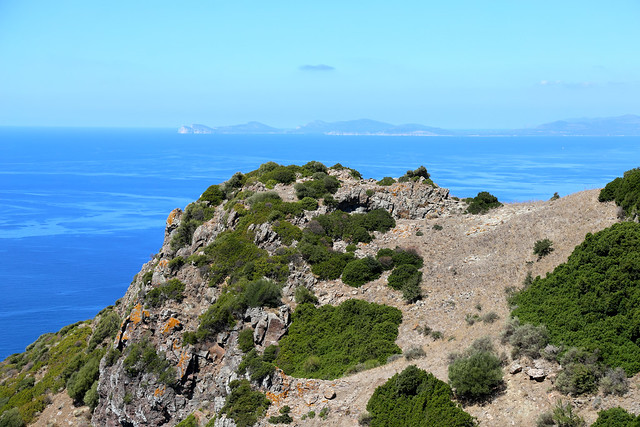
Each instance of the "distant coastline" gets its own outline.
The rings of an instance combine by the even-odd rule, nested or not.
[[[181,134],[238,134],[243,135],[252,134],[256,135],[279,134],[306,134],[348,136],[412,136],[416,137],[443,136],[489,136],[493,137],[506,136],[640,136],[640,116],[634,115],[625,115],[616,117],[598,118],[567,119],[543,124],[531,128],[519,129],[490,129],[452,130],[418,124],[406,124],[396,125],[367,119],[333,122],[326,122],[318,120],[290,129],[277,128],[255,121],[242,124],[214,127],[201,124],[183,125],[177,131]]]

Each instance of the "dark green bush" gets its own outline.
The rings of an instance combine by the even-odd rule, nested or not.
[[[400,373],[393,376],[384,385],[377,387],[366,406],[370,416],[368,425],[375,427],[390,426],[396,427],[413,426],[417,427],[438,426],[468,427],[477,425],[474,418],[464,411],[452,401],[452,392],[450,387],[431,374],[411,365]]]
[[[278,193],[273,191],[269,191],[263,192],[256,193],[252,195],[246,199],[246,203],[252,206],[258,203],[271,202],[276,201],[280,201],[282,200]]]
[[[286,405],[281,408],[280,409],[279,411],[281,415],[277,416],[272,416],[269,418],[269,422],[273,424],[289,424],[293,422],[293,418],[289,415],[291,408]]]
[[[598,419],[590,427],[640,427],[640,416],[636,416],[628,412],[624,409],[620,407],[616,407],[598,412]]]
[[[500,360],[495,354],[490,342],[485,339],[478,340],[468,349],[462,355],[457,355],[449,366],[448,371],[449,382],[459,397],[470,399],[482,399],[492,394],[502,382],[503,374]]]
[[[268,361],[271,357],[267,358],[267,360],[257,352],[258,351],[254,348],[247,353],[238,367],[238,373],[241,374],[248,372],[252,381],[256,382],[260,382],[265,378],[271,375],[275,372],[275,366],[272,361]]]
[[[581,349],[572,348],[566,352],[561,361],[563,369],[558,375],[555,384],[560,391],[566,394],[578,395],[593,392],[597,390],[599,380],[603,373],[603,368],[599,360],[599,352],[595,351],[591,352]]]
[[[168,266],[172,273],[174,273],[177,271],[185,264],[186,260],[181,256],[177,256],[169,261]]]
[[[209,202],[212,206],[217,206],[224,200],[225,196],[221,189],[219,185],[211,185],[200,197],[197,201],[204,201]]]
[[[553,242],[551,240],[544,238],[546,239],[539,240],[535,242],[533,250],[534,255],[538,255],[538,259],[550,254],[554,250],[553,246]]]
[[[238,335],[238,346],[242,352],[247,353],[253,349],[254,349],[254,330],[251,328],[246,328],[241,331]]]
[[[190,414],[187,418],[178,423],[175,427],[199,427],[198,424],[196,417],[192,414]]]
[[[231,393],[227,397],[225,404],[220,412],[226,414],[229,418],[233,419],[238,427],[249,427],[254,425],[259,419],[263,417],[271,403],[264,394],[258,391],[253,391],[248,380],[234,380],[229,385],[231,389]]]
[[[539,358],[542,350],[549,343],[549,338],[547,328],[543,325],[535,326],[531,324],[527,324],[521,325],[516,317],[507,323],[502,334],[502,343],[508,343],[513,347],[512,352],[512,357],[516,358],[523,355],[533,359]]]
[[[573,411],[573,407],[570,402],[563,404],[561,400],[558,400],[555,406],[551,412],[547,412],[540,415],[536,423],[537,427],[552,427],[556,426],[565,427],[585,427],[586,425],[584,420],[577,414]]]
[[[301,285],[296,288],[295,293],[295,299],[296,303],[300,304],[309,303],[314,304],[314,305],[318,303],[318,299],[313,292],[308,289],[304,286]]]
[[[281,288],[278,284],[266,279],[261,279],[247,283],[242,294],[242,303],[248,307],[262,307],[264,306],[276,308],[282,304],[281,297]]]
[[[600,191],[599,200],[600,202],[615,200],[616,204],[622,208],[627,216],[635,217],[640,209],[640,168],[636,168],[625,172],[622,178],[617,178],[606,185],[604,189]]]
[[[377,185],[384,186],[389,186],[395,183],[396,181],[394,178],[390,177],[383,177],[379,182],[378,180]]]
[[[378,261],[371,257],[366,257],[361,259],[357,259],[349,262],[344,268],[342,275],[342,279],[345,284],[355,287],[359,287],[368,282],[379,278],[382,272],[382,267]]]
[[[175,234],[171,241],[171,246],[174,250],[191,244],[193,235],[195,231],[201,224],[214,217],[215,207],[211,206],[207,203],[195,202],[187,206],[181,219],[180,225],[175,232]]]
[[[170,300],[181,302],[184,297],[183,293],[186,285],[179,280],[174,278],[148,292],[145,296],[145,303],[152,307],[160,307],[165,301]]]
[[[603,377],[600,378],[599,385],[600,389],[604,395],[614,394],[620,396],[626,394],[629,389],[629,385],[625,371],[619,367],[615,369],[608,369]]]
[[[99,377],[99,364],[101,359],[104,354],[104,351],[97,350],[87,358],[79,370],[73,373],[68,380],[66,385],[68,395],[77,403],[83,403],[86,394],[91,388],[93,384]]]
[[[327,305],[317,308],[310,304],[300,304],[292,316],[292,322],[287,335],[280,340],[280,350],[276,363],[287,375],[310,378],[333,379],[342,375],[352,366],[372,360],[381,364],[386,362],[388,355],[400,353],[399,347],[395,344],[402,315],[398,309],[359,300],[349,300],[336,307]],[[305,365],[311,357],[316,357],[316,363]]]
[[[329,256],[326,260],[313,265],[312,266],[312,272],[322,280],[333,280],[338,278],[342,275],[346,265],[354,259],[353,253],[328,252]]]
[[[309,197],[304,197],[298,202],[302,207],[304,210],[309,211],[315,211],[318,207],[318,203],[316,199]]]
[[[544,278],[536,278],[530,286],[514,296],[512,302],[518,306],[511,314],[518,317],[522,323],[543,324],[547,326],[551,343],[589,349],[599,349],[606,365],[613,367],[623,367],[629,376],[640,371],[640,321],[637,315],[637,308],[640,304],[640,224],[628,222],[617,224],[595,234],[587,234],[583,243],[576,247],[566,263],[562,264]]]
[[[19,411],[18,408],[12,408],[5,411],[0,418],[0,426],[5,427],[25,427],[26,424]]]
[[[83,401],[85,405],[89,406],[92,412],[96,408],[99,402],[99,394],[97,391],[98,382],[97,380],[93,382],[91,387],[85,394]]]
[[[307,197],[315,199],[322,198],[326,194],[334,194],[340,186],[338,179],[323,172],[317,172],[313,174],[313,179],[305,182],[295,184],[294,187],[297,197],[301,200]]]
[[[285,245],[291,245],[295,239],[295,241],[301,241],[303,234],[302,230],[298,227],[288,222],[283,220],[284,221],[276,221],[273,226],[273,230],[277,233],[280,238]]]
[[[418,254],[416,250],[412,248],[407,249],[403,249],[396,247],[391,256],[392,256],[394,266],[407,265],[412,265],[419,269],[423,266],[423,261],[422,257]]]
[[[487,212],[492,209],[502,206],[502,202],[501,204],[496,197],[487,192],[479,192],[477,196],[473,198],[465,199],[468,203],[467,212],[473,214],[483,214]]]
[[[422,278],[422,273],[413,264],[400,264],[393,270],[388,279],[388,284],[391,288],[402,291],[404,300],[409,303],[413,302],[421,298],[421,292],[420,285]]]

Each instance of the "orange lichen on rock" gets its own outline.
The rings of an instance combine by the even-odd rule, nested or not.
[[[133,309],[129,317],[130,320],[135,324],[141,323],[144,318],[149,316],[149,311],[145,310],[143,310],[142,305],[141,303],[138,303]]]
[[[182,323],[177,319],[172,317],[171,317],[164,326],[162,330],[162,334],[166,334],[170,332],[176,327]]]
[[[156,388],[154,392],[154,397],[158,398],[162,397],[165,393],[166,389],[166,386],[162,386],[157,388]]]
[[[163,259],[159,261],[157,267],[159,267],[161,269],[165,268],[168,264],[169,261],[167,259]]]
[[[175,209],[174,210],[170,212],[169,216],[168,216],[166,221],[167,225],[172,225],[177,215],[178,211],[179,210]]]
[[[182,378],[186,372],[190,361],[191,359],[188,352],[186,351],[182,351],[177,366],[179,370],[179,374],[180,378]]]

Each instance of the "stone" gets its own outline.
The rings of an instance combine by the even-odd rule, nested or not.
[[[330,400],[335,398],[336,397],[336,393],[334,389],[329,387],[327,387],[323,390],[323,394],[324,398]]]
[[[522,371],[522,365],[516,362],[512,363],[509,369],[509,373],[513,375]]]
[[[538,382],[543,382],[546,376],[545,372],[541,369],[529,368],[527,372],[530,378],[530,380],[534,380]]]

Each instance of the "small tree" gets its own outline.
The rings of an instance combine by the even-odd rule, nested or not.
[[[498,386],[502,383],[503,375],[500,359],[495,355],[492,347],[489,341],[485,339],[479,341],[461,355],[457,355],[449,366],[448,371],[449,381],[450,385],[454,388],[457,395],[464,398],[477,399],[483,398],[491,395]]]
[[[545,239],[539,240],[535,242],[533,251],[534,255],[538,255],[538,259],[550,254],[554,250],[552,241],[546,238]]]

